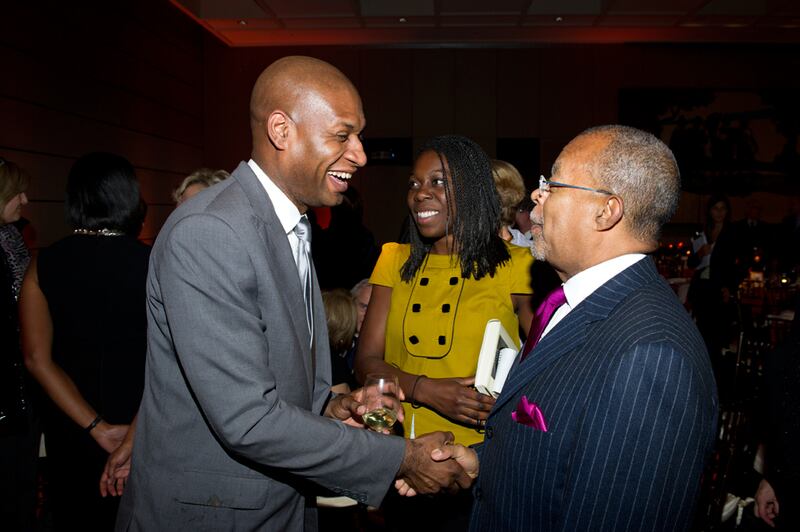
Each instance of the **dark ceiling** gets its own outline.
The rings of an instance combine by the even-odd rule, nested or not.
[[[800,43],[800,1],[796,0],[169,0],[229,46],[344,45],[426,46],[487,45],[522,46],[541,43],[710,42],[733,43]]]

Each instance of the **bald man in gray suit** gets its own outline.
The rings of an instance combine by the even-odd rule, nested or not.
[[[330,392],[330,359],[323,305],[312,270],[312,289],[304,294],[297,252],[302,243],[294,231],[309,207],[338,205],[353,173],[367,162],[359,136],[365,124],[360,98],[353,84],[332,65],[307,57],[288,57],[271,64],[256,81],[250,104],[253,148],[251,161],[241,163],[229,179],[202,192],[179,207],[163,226],[152,252],[147,286],[148,350],[145,389],[137,421],[130,476],[117,521],[117,530],[314,530],[314,484],[377,507],[395,477],[401,477],[427,493],[471,482],[454,460],[440,465],[429,459],[431,451],[453,437],[441,432],[413,441],[356,428],[364,411],[359,394],[332,396]]]

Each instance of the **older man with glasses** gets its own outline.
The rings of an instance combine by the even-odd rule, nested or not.
[[[449,445],[436,459],[455,457],[476,480],[471,530],[647,531],[688,529],[691,525],[702,470],[715,435],[717,412],[716,387],[702,337],[666,282],[660,277],[648,253],[656,249],[660,230],[673,214],[680,198],[680,179],[676,161],[667,146],[650,134],[625,126],[602,126],[585,131],[564,147],[553,168],[552,179],[542,178],[532,198],[536,204],[531,215],[534,257],[550,262],[563,282],[538,309],[528,339],[486,423],[485,441],[473,449]]]

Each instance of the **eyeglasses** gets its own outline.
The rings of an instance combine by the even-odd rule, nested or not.
[[[546,179],[542,174],[539,179],[539,191],[543,193],[549,193],[551,188],[570,188],[608,195],[615,195],[615,193],[606,190],[567,184]]]

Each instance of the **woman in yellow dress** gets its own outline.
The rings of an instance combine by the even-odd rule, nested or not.
[[[357,378],[362,382],[367,373],[390,372],[398,376],[406,397],[404,430],[408,437],[413,417],[416,435],[439,430],[454,432],[456,442],[467,445],[483,440],[481,429],[494,402],[494,398],[478,393],[472,386],[485,326],[489,319],[499,319],[515,341],[519,342],[519,328],[527,333],[531,320],[529,271],[533,259],[528,249],[506,243],[498,235],[500,224],[500,208],[489,159],[476,143],[459,135],[432,138],[422,149],[415,162],[409,185],[407,199],[411,224],[411,244],[385,244],[370,280],[373,290],[361,333],[355,368]]]

